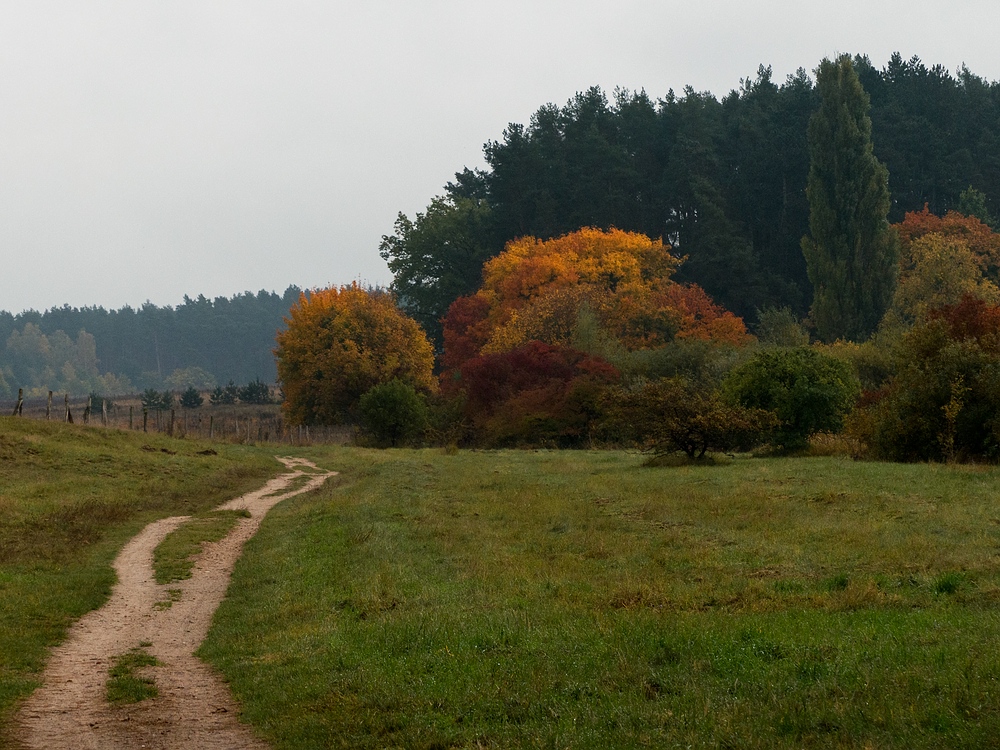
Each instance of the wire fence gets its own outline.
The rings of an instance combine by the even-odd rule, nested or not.
[[[0,400],[0,416],[15,416],[20,418],[69,423],[194,439],[245,444],[266,444],[270,443],[294,445],[327,444],[342,445],[353,441],[354,427],[341,425],[323,426],[290,425],[285,421],[279,405],[209,405],[193,408],[148,409],[143,406],[138,395],[116,398],[111,401],[86,397],[73,397],[65,393],[61,398],[50,397]]]

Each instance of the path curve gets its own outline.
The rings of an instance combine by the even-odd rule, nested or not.
[[[193,654],[207,634],[211,618],[225,594],[232,570],[245,542],[255,534],[265,514],[278,502],[321,486],[334,472],[327,472],[302,458],[277,458],[290,470],[267,483],[263,488],[223,504],[219,509],[248,509],[250,518],[242,518],[224,539],[204,546],[189,580],[156,585],[152,565],[154,547],[189,517],[171,517],[150,524],[124,547],[113,564],[119,578],[106,605],[87,614],[71,627],[66,642],[54,649],[43,675],[43,685],[23,703],[15,719],[18,742],[26,748],[100,750],[147,748],[154,750],[193,748],[208,750],[268,748],[237,717],[238,710],[226,685]],[[160,695],[137,704],[115,707],[105,701],[106,682],[113,658],[145,643],[151,644],[146,650],[163,664],[146,672],[154,679]],[[154,606],[170,599],[167,589],[180,589],[180,598],[167,609]]]

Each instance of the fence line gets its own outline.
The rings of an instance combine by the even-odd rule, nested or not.
[[[353,428],[346,426],[305,426],[287,424],[277,406],[238,405],[216,406],[208,405],[195,408],[150,409],[143,407],[136,397],[122,398],[108,406],[108,400],[102,400],[99,412],[89,397],[72,398],[66,393],[61,421],[104,428],[226,443],[306,445],[315,444],[345,444],[353,438]],[[53,421],[59,417],[52,410],[53,393],[41,398],[24,398],[21,390],[16,401],[0,401],[0,413],[30,419]]]

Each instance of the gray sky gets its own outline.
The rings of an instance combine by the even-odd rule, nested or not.
[[[840,52],[865,53],[881,68],[894,50],[954,70],[963,62],[985,79],[1000,80],[1000,49],[995,40],[1000,4],[993,0],[818,3],[786,0],[653,2],[420,0],[352,2],[174,0],[0,2],[0,309],[14,311],[69,305],[179,304],[184,294],[214,296],[264,289],[392,280],[376,249],[400,210],[411,215],[423,209],[458,169],[482,165],[482,145],[547,102],[560,104],[589,86],[643,88],[655,99],[688,85],[722,96],[764,64],[773,65],[775,80]]]

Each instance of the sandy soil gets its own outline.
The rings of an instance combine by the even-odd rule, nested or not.
[[[278,458],[290,471],[270,481],[261,489],[223,504],[222,509],[248,509],[252,517],[241,519],[231,533],[221,541],[205,546],[190,579],[157,586],[152,569],[153,549],[187,517],[168,518],[150,524],[124,547],[114,564],[119,579],[106,606],[81,618],[71,629],[66,642],[54,650],[44,674],[44,683],[22,706],[15,719],[17,741],[27,748],[113,749],[120,748],[182,749],[263,748],[268,747],[237,719],[238,710],[225,684],[193,654],[207,634],[212,616],[226,592],[232,570],[244,543],[257,531],[264,515],[278,502],[319,486],[335,473],[322,471],[304,459]],[[143,671],[154,679],[160,695],[140,703],[116,707],[105,702],[105,684],[114,658],[144,643],[152,644],[146,650],[163,664]],[[180,599],[167,608],[155,606],[170,599],[167,589],[181,589]],[[290,485],[305,474],[309,476],[305,484]]]

